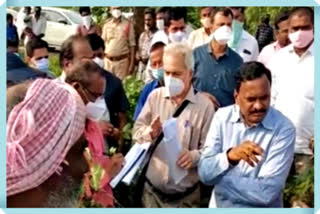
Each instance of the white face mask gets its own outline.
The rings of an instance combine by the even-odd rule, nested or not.
[[[112,12],[112,16],[117,19],[121,16],[121,12],[120,9],[113,9]]]
[[[175,33],[169,33],[169,40],[172,42],[182,42],[185,38],[186,40],[186,36],[185,32],[179,31]]]
[[[90,28],[92,21],[92,19],[90,15],[86,15],[88,16],[83,16],[82,18],[82,22],[84,26],[88,29]]]
[[[158,19],[160,20],[156,20],[156,25],[158,29],[159,30],[164,30],[164,20],[162,19]]]
[[[180,79],[170,76],[166,76],[164,77],[165,87],[170,97],[173,97],[178,95],[181,94],[184,88],[184,82]]]
[[[200,21],[203,27],[207,29],[211,27],[211,19],[208,17],[204,17],[206,18],[202,18]]]
[[[98,57],[96,57],[92,60],[98,65],[100,66],[98,67],[104,68],[104,64],[105,66],[104,61],[104,60]]]
[[[107,109],[105,101],[103,97],[99,97],[93,104],[93,102],[89,102],[86,106],[87,112],[87,118],[88,118],[94,121],[99,121],[102,117],[106,111]]]
[[[41,59],[36,61],[36,67],[39,71],[43,72],[47,72],[49,69],[49,60],[47,58],[43,58]]]
[[[219,28],[211,35],[213,40],[213,37],[219,44],[223,45],[227,44],[230,39],[231,39],[232,35],[232,29],[229,27],[225,25]]]

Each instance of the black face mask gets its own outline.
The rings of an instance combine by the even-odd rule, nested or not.
[[[40,16],[41,12],[42,11],[35,11],[35,15]]]

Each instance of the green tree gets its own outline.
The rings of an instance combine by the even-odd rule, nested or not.
[[[273,25],[275,18],[281,13],[286,11],[290,11],[293,7],[247,7],[245,11],[245,28],[249,31],[247,32],[251,33],[253,36],[257,30],[258,25],[261,23],[261,18],[267,14],[271,15],[270,16],[270,24]]]

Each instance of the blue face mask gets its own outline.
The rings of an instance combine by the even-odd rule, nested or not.
[[[160,68],[156,69],[151,69],[152,73],[152,75],[155,79],[160,80],[162,81],[164,77],[164,70],[163,68]]]
[[[242,22],[236,21],[238,20],[233,20],[232,23],[232,36],[228,43],[228,46],[231,48],[236,49],[238,47],[240,39],[241,39],[243,28],[244,23]]]
[[[42,72],[48,72],[49,68],[49,60],[47,58],[43,58],[37,61],[36,62],[36,68]]]

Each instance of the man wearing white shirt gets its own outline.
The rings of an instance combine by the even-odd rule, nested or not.
[[[276,19],[274,24],[276,41],[264,47],[261,51],[258,58],[258,61],[262,63],[267,67],[270,60],[280,49],[285,47],[290,44],[290,41],[288,37],[288,31],[289,25],[288,23],[289,13],[285,12],[286,13],[281,13]]]
[[[209,38],[211,34],[211,19],[210,19],[213,8],[211,7],[204,7],[200,8],[200,20],[202,27],[192,32],[189,36],[188,40],[189,46],[193,49],[200,46],[205,44],[209,42]]]
[[[24,9],[19,11],[18,15],[17,16],[17,25],[19,37],[20,39],[23,34],[25,29],[28,28],[32,28],[32,22],[31,11],[31,7],[24,7]]]
[[[296,128],[295,159],[295,168],[297,173],[301,173],[312,164],[312,152],[309,146],[309,144],[314,134],[314,127],[313,123],[314,111],[314,47],[313,43],[314,39],[314,18],[313,11],[309,8],[296,8],[291,14],[289,18],[289,39],[291,40],[292,44],[280,50],[270,61],[270,68],[273,75],[272,104],[292,121]]]
[[[229,47],[231,48],[239,54],[242,58],[244,62],[255,61],[257,60],[259,53],[259,49],[258,44],[256,39],[245,30],[243,28],[244,23],[245,15],[244,16],[245,8],[243,7],[230,7],[231,10],[233,14],[233,21],[232,25],[233,35],[231,39],[228,43]]]
[[[34,10],[34,15],[32,19],[32,30],[35,36],[39,37],[40,38],[44,37],[46,29],[47,21],[45,17],[41,15],[41,7],[35,7]]]

